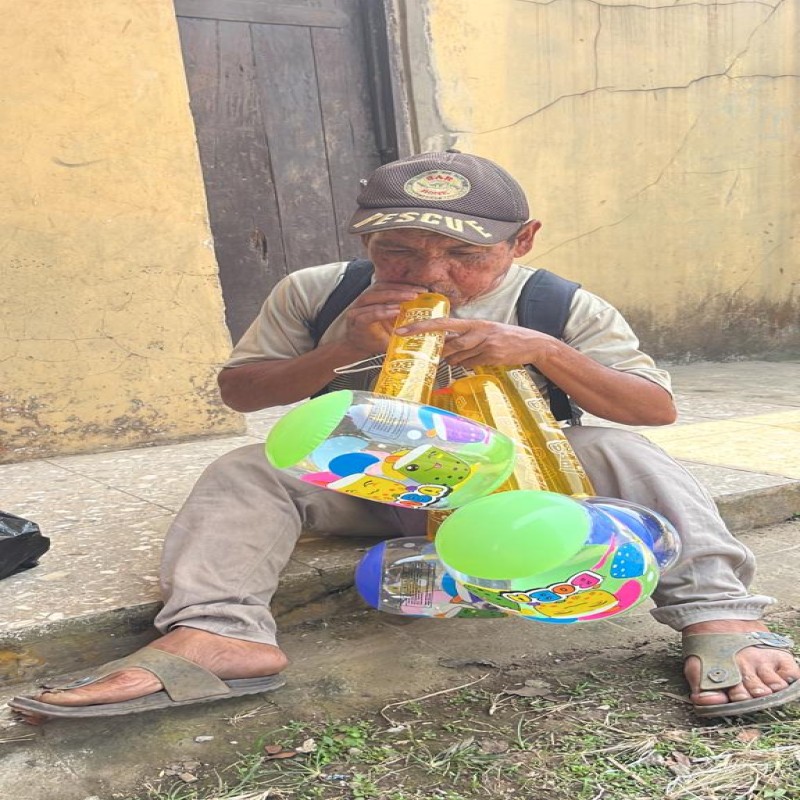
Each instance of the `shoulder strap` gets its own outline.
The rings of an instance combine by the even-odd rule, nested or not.
[[[328,297],[314,320],[310,323],[309,328],[316,347],[324,333],[336,318],[369,286],[372,278],[373,266],[371,261],[364,259],[353,259],[348,263],[340,281]]]
[[[547,270],[541,268],[536,270],[523,287],[520,293],[517,306],[518,318],[520,324],[558,338],[562,338],[563,330],[569,315],[572,299],[580,284],[561,277]]]
[[[522,288],[518,301],[517,308],[518,321],[520,325],[545,333],[559,339],[563,338],[563,330],[569,315],[572,299],[580,284],[570,281],[544,269],[537,269]],[[557,420],[567,420],[575,417],[575,413],[565,392],[548,380],[548,391],[552,413]]]

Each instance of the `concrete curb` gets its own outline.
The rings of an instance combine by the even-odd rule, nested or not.
[[[27,684],[56,675],[68,675],[125,655],[156,637],[151,624],[160,605],[156,600],[127,607],[90,613],[80,617],[31,625],[6,635],[0,644],[0,679],[7,684]],[[374,544],[376,540],[318,538],[301,541],[289,565],[282,575],[281,584],[274,598],[273,607],[281,628],[286,629],[305,622],[351,613],[365,607],[353,588],[353,571],[365,548]],[[750,490],[714,498],[722,517],[733,532],[780,523],[800,513],[800,480],[772,487]]]
[[[733,532],[770,525],[787,520],[800,513],[800,481],[791,481],[777,486],[755,489],[722,496],[714,499],[724,521]]]

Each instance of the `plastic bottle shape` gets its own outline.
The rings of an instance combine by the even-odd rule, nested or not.
[[[535,443],[516,410],[509,395],[497,377],[485,374],[477,374],[457,379],[451,386],[455,402],[456,412],[463,416],[490,426],[502,432],[514,442],[516,451],[513,473],[497,492],[522,489],[545,490],[549,489],[534,449]]]
[[[642,506],[613,498],[575,500],[556,493],[525,491],[495,494],[455,511],[450,518],[460,529],[453,531],[446,526],[435,544],[422,537],[395,538],[370,548],[356,568],[356,587],[369,606],[397,615],[438,617],[519,616],[531,621],[553,624],[567,624],[607,618],[632,609],[651,596],[659,578],[680,556],[680,542],[673,527],[663,516]],[[481,504],[491,506],[470,522],[469,515]]]
[[[375,393],[423,404],[429,404],[444,343],[444,331],[402,336],[395,333],[391,336],[382,368],[374,387]],[[394,329],[426,319],[444,318],[449,315],[450,303],[446,296],[436,293],[422,293],[412,300],[402,303]]]
[[[491,376],[499,382],[505,394],[521,419],[527,442],[543,474],[546,490],[579,497],[592,496],[596,494],[591,482],[568,440],[559,426],[527,369],[521,366],[484,366],[474,368],[477,374]]]

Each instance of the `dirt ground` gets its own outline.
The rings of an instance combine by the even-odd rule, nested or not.
[[[699,722],[683,699],[685,691],[672,644],[653,648],[644,642],[640,647],[614,653],[604,650],[553,662],[524,659],[501,665],[489,659],[440,658],[440,667],[453,671],[451,681],[440,690],[368,705],[359,713],[337,718],[322,709],[305,717],[270,724],[270,702],[229,721],[248,750],[221,770],[193,760],[168,765],[126,800],[256,799],[265,798],[379,798],[385,800],[460,800],[501,797],[561,800],[685,799],[800,798],[800,707],[740,719]]]

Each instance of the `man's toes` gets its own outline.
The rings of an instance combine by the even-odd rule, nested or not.
[[[701,662],[696,656],[689,656],[684,663],[684,675],[693,697],[704,693],[700,692],[699,687],[701,680]]]
[[[721,691],[698,691],[690,695],[691,702],[696,705],[718,705],[728,702],[728,697],[726,693]]]
[[[45,703],[63,706],[77,706],[90,705],[94,703],[103,702],[96,699],[104,689],[98,685],[93,685],[92,689],[77,688],[68,690],[50,691],[45,690],[40,694],[35,697],[36,700]]]
[[[788,684],[792,684],[800,680],[800,665],[792,658],[791,660],[787,660],[777,667],[776,671],[780,678]]]
[[[761,682],[773,692],[777,692],[786,688],[789,684],[771,665],[765,665],[758,669],[758,676]]]
[[[36,697],[38,701],[61,706],[78,706],[93,705],[125,701],[142,697],[160,690],[162,686],[159,680],[149,671],[138,668],[133,668],[103,678],[93,683],[71,689],[50,691],[45,691]]]
[[[731,701],[736,701],[745,700],[770,694],[772,690],[760,678],[758,674],[752,673],[747,673],[742,676],[742,682],[728,690],[728,694]]]

